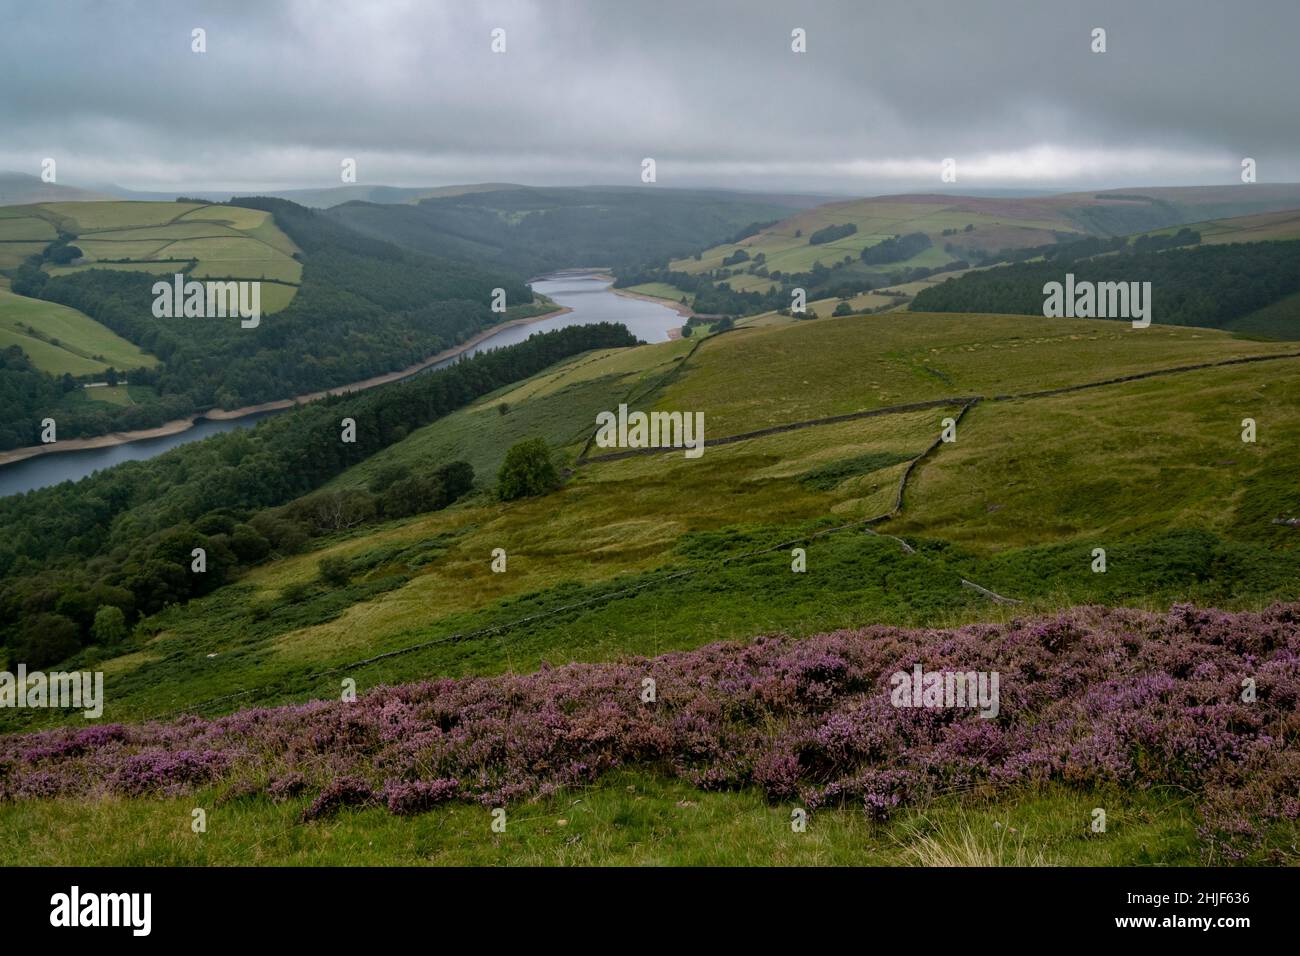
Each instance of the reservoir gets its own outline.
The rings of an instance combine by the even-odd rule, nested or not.
[[[685,321],[674,309],[656,302],[616,295],[608,277],[588,271],[574,271],[555,274],[530,281],[531,288],[572,311],[536,321],[505,328],[461,353],[413,374],[424,374],[454,363],[462,356],[524,342],[530,335],[576,325],[610,322],[622,323],[640,340],[653,343],[669,340],[669,331],[680,327]],[[47,453],[0,467],[0,497],[87,477],[97,471],[125,462],[152,458],[176,446],[235,429],[251,427],[261,419],[281,412],[269,411],[234,419],[215,421],[202,420],[183,432],[99,448]]]

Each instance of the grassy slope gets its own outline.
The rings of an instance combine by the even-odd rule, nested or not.
[[[260,295],[263,313],[270,314],[286,308],[296,293],[303,266],[291,257],[299,250],[264,211],[193,204],[124,201],[120,202],[61,202],[15,207],[0,207],[0,269],[17,267],[26,256],[41,252],[60,230],[78,234],[76,244],[92,262],[77,265],[48,267],[55,276],[97,267],[169,275],[186,268],[196,278],[266,279]],[[0,298],[0,346],[19,344],[37,367],[52,374],[97,374],[111,365],[119,370],[155,364],[157,360],[85,315],[67,307],[5,293]],[[18,327],[22,324],[33,326],[45,333],[38,338]]]
[[[627,291],[667,299],[675,303],[679,303],[684,296],[689,304],[694,302],[694,294],[681,291],[666,283],[654,282],[628,287]]]
[[[891,540],[850,530],[808,542],[809,573],[791,575],[788,550],[755,551],[889,510],[902,464],[851,478],[824,492],[798,479],[809,471],[872,453],[917,454],[933,439],[947,408],[820,426],[712,448],[695,463],[675,453],[586,465],[553,496],[504,506],[481,495],[455,508],[328,541],[319,550],[268,564],[198,603],[159,615],[154,638],[105,663],[109,719],[148,717],[234,692],[244,696],[204,706],[203,713],[336,694],[343,675],[365,687],[428,676],[532,670],[544,661],[609,659],[779,631],[801,634],[872,621],[936,626],[1090,601],[1160,606],[1185,598],[1245,607],[1295,593],[1294,530],[1266,523],[1293,495],[1300,360],[1284,360],[1177,375],[1034,400],[981,403],[962,421],[957,441],[919,467],[902,517],[881,526],[921,545],[909,556]],[[710,439],[790,421],[942,396],[1026,391],[1285,348],[1204,330],[998,316],[926,316],[901,313],[740,330],[706,340],[681,368],[691,341],[587,355],[417,431],[383,456],[415,465],[468,455],[488,481],[505,448],[524,434],[542,434],[573,457],[599,410],[617,405],[705,411]],[[572,821],[495,841],[481,832],[480,809],[452,808],[406,824],[367,810],[325,825],[290,826],[293,807],[235,803],[240,835],[220,830],[200,848],[188,840],[188,801],[96,806],[41,804],[0,810],[0,830],[39,832],[78,814],[134,834],[113,851],[100,842],[101,859],[247,862],[333,854],[366,836],[365,862],[563,861],[898,862],[910,858],[906,840],[872,831],[853,811],[819,815],[826,843],[794,850],[782,842],[785,814],[748,794],[708,795],[641,775],[587,794],[588,807],[572,809],[573,794],[518,813]],[[1046,857],[1063,862],[1190,862],[1190,825],[1176,802],[1150,798],[1131,842],[1066,840]],[[1041,807],[1043,832],[1077,832],[1097,796],[1057,794],[988,811],[1000,819]],[[317,584],[295,605],[280,600],[286,584],[315,580],[317,561],[331,552],[352,558],[353,584],[341,590]],[[1028,601],[1022,607],[998,607],[960,585],[964,576]],[[573,604],[583,606],[506,630],[479,630]],[[1107,546],[1111,567],[1104,576],[1089,572],[1090,549]],[[1246,414],[1259,420],[1259,443],[1242,445],[1238,429]],[[340,484],[365,483],[379,458],[342,477]],[[494,546],[510,554],[506,575],[488,570]],[[407,653],[363,666],[354,662],[391,649]],[[696,804],[707,824],[683,815],[681,801]],[[975,832],[985,835],[991,818],[976,808]],[[646,801],[625,800],[626,785]],[[627,839],[609,821],[626,821]]]
[[[284,288],[263,288],[262,308],[267,313],[278,311],[289,304],[301,279],[301,264],[292,257],[299,251],[265,211],[191,203],[122,201],[118,202],[60,202],[21,207],[26,219],[0,216],[0,238],[23,239],[45,237],[55,228],[78,235],[75,243],[91,262],[75,266],[50,268],[55,275],[90,267],[144,271],[165,275],[187,268],[195,278],[226,278],[283,282]]]
[[[265,699],[329,691],[330,682],[305,679],[312,671],[490,624],[684,565],[720,572],[716,560],[889,511],[904,465],[892,465],[821,491],[798,480],[804,472],[871,453],[919,454],[955,408],[933,409],[809,428],[711,448],[696,462],[674,453],[586,465],[555,495],[504,506],[484,494],[455,508],[324,542],[317,550],[264,565],[230,588],[158,618],[159,636],[124,660],[108,662],[114,714],[139,717],[262,683],[288,680]],[[446,645],[377,670],[375,680],[521,666],[557,651],[552,660],[647,652],[783,628],[804,632],[869,620],[921,623],[969,619],[989,609],[958,586],[960,577],[995,576],[1011,593],[1050,608],[1059,594],[1041,591],[996,562],[1004,549],[1079,549],[1099,532],[1127,542],[1164,528],[1187,526],[1284,545],[1289,529],[1260,523],[1287,495],[1284,477],[1293,466],[1293,359],[1139,382],[1025,402],[983,403],[962,423],[958,440],[918,469],[898,530],[959,547],[900,562],[896,544],[855,534],[821,540],[810,548],[814,572],[792,593],[787,559],[778,554],[737,563],[722,597],[708,573],[688,586],[652,588],[606,612],[594,608],[563,637],[540,625],[517,639]],[[587,355],[428,426],[338,480],[339,485],[364,484],[381,464],[401,460],[414,468],[466,456],[488,486],[507,447],[522,436],[540,433],[572,459],[590,432],[595,412],[618,405],[705,411],[709,439],[787,422],[918,400],[1055,386],[1279,348],[1202,330],[1153,327],[1140,333],[1108,322],[899,314],[730,332],[704,341],[680,369],[689,341]],[[1059,585],[1071,600],[1164,600],[1188,585],[1186,577],[1160,582],[1083,574]],[[352,559],[354,586],[338,594],[322,588],[299,605],[279,606],[286,585],[315,579],[318,560],[330,553]],[[1260,443],[1243,447],[1235,435],[1248,412],[1260,422]],[[864,565],[854,588],[846,589],[829,570]],[[510,554],[507,575],[488,570],[496,546]],[[1279,588],[1272,564],[1261,576],[1263,594]],[[1213,599],[1231,599],[1211,580],[1201,592]],[[713,606],[673,602],[688,590]],[[641,633],[636,625],[651,619],[664,628]]]
[[[1279,510],[1300,510],[1293,480],[1300,442],[1300,359],[1270,364],[1229,367],[1034,400],[980,405],[963,421],[958,440],[933,466],[922,469],[912,490],[917,509],[893,528],[898,533],[942,536],[986,552],[1047,542],[1086,541],[1101,546],[1114,539],[1151,533],[1167,527],[1198,527],[1257,543],[1293,548],[1295,530],[1270,524]],[[1256,443],[1242,442],[1242,419],[1255,418],[1258,431]]]
[[[1253,239],[1294,238],[1300,230],[1300,192],[1293,185],[1280,186],[1200,187],[1180,189],[1113,190],[1110,194],[1067,194],[1022,199],[969,197],[957,195],[889,196],[830,203],[796,214],[738,243],[719,245],[703,252],[700,259],[689,258],[673,261],[671,268],[693,274],[722,267],[722,260],[742,248],[752,257],[764,252],[768,271],[799,272],[810,270],[818,260],[828,267],[848,256],[856,261],[862,249],[894,235],[923,232],[930,236],[933,246],[912,258],[880,268],[887,271],[918,266],[932,268],[959,258],[943,249],[946,243],[993,252],[1003,249],[1052,243],[1060,233],[1113,235],[1137,232],[1158,222],[1179,222],[1152,232],[1175,232],[1183,223],[1201,229],[1205,242],[1249,241]],[[818,228],[852,222],[858,231],[849,237],[813,246],[808,239]],[[726,279],[737,291],[767,291],[772,281],[743,272]],[[1134,201],[1129,194],[1148,196],[1155,201]],[[1214,215],[1236,217],[1209,221]],[[945,237],[944,230],[957,230]]]
[[[77,310],[57,304],[17,295],[0,289],[0,346],[19,344],[37,367],[56,376],[67,372],[77,375],[101,372],[110,366],[123,370],[156,364],[156,359]],[[35,328],[41,335],[33,335],[27,328]]]
[[[691,258],[674,261],[670,268],[692,274],[722,267],[722,259],[743,248],[752,258],[763,252],[768,271],[799,272],[809,271],[817,261],[829,266],[848,256],[857,261],[860,251],[895,235],[923,232],[931,237],[932,246],[907,260],[882,267],[890,270],[918,266],[933,268],[956,259],[944,249],[945,242],[991,249],[1051,243],[1058,232],[1079,232],[1060,206],[1037,200],[999,200],[937,196],[881,197],[826,204],[793,216],[735,244],[724,244],[705,251],[699,260]],[[858,232],[845,238],[815,245],[809,244],[811,235],[824,226],[855,223]],[[772,284],[768,278],[739,274],[726,279],[737,291],[766,291]],[[957,230],[945,237],[944,230]]]
[[[732,434],[792,421],[948,396],[992,395],[1058,387],[1220,358],[1294,351],[1291,345],[1243,341],[1213,330],[1156,326],[1136,331],[1125,323],[1012,316],[900,313],[863,317],[828,318],[732,332],[706,341],[695,357],[692,374],[681,377],[666,392],[657,407],[705,410],[712,435]]]
[[[1281,340],[1294,341],[1300,328],[1300,293],[1296,293],[1228,323],[1225,327],[1229,330],[1244,337],[1255,337],[1265,340]]]
[[[1142,793],[1085,794],[1055,789],[1011,803],[945,803],[877,825],[856,809],[824,810],[810,818],[805,833],[792,832],[789,806],[769,805],[758,792],[706,793],[677,780],[621,772],[593,788],[571,792],[508,811],[506,833],[491,833],[487,808],[452,805],[412,818],[396,818],[381,809],[344,812],[334,819],[303,825],[296,820],[307,800],[274,805],[245,799],[222,804],[214,792],[158,801],[50,801],[0,805],[0,865],[130,866],[147,865],[721,865],[725,866],[1054,865],[1105,865],[1196,864],[1195,815],[1174,795]],[[1092,835],[1087,825],[1098,803],[1107,808],[1107,833]],[[194,835],[189,826],[195,806],[207,809],[208,832]]]

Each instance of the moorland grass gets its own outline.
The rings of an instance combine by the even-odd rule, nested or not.
[[[143,716],[271,683],[239,703],[333,695],[334,680],[309,676],[381,653],[439,641],[369,668],[364,679],[394,682],[437,673],[464,674],[664,650],[776,631],[804,634],[867,622],[934,625],[1095,601],[1161,608],[1181,599],[1240,608],[1294,595],[1294,529],[1271,521],[1294,472],[1297,379],[1290,360],[1186,373],[1033,400],[981,403],[964,419],[955,444],[942,444],[914,472],[902,516],[877,527],[912,540],[919,553],[905,556],[896,543],[857,530],[809,544],[809,573],[792,575],[787,551],[724,564],[724,559],[890,511],[904,465],[849,475],[824,492],[798,480],[848,460],[885,455],[911,459],[933,441],[945,410],[935,409],[808,428],[710,449],[699,462],[666,452],[585,465],[555,494],[505,505],[490,498],[493,465],[516,438],[541,434],[573,455],[592,421],[591,410],[639,393],[648,404],[665,378],[667,391],[718,395],[719,362],[751,361],[756,355],[737,332],[703,345],[683,369],[684,343],[585,355],[433,424],[344,476],[338,484],[364,484],[381,461],[404,461],[416,469],[466,455],[476,462],[484,492],[445,512],[362,529],[320,542],[312,552],[271,562],[203,600],[159,614],[123,652],[131,663],[112,667],[110,707],[118,715]],[[1083,347],[1159,365],[1240,353],[1245,344],[1220,334],[1171,329],[1147,351],[1121,349],[1130,339],[1107,327],[1083,337],[1068,322],[1058,337],[1026,336],[1038,320],[1002,317],[989,321],[1006,339],[960,339],[937,357],[938,341],[905,363],[916,388],[952,389],[934,373],[965,380],[1043,370],[1042,385],[1081,377],[1061,355]],[[823,367],[795,387],[765,393],[775,417],[835,406],[837,379]],[[858,330],[847,319],[814,333],[817,322],[800,325],[788,348],[820,341],[819,355],[844,352]],[[448,639],[576,602],[583,608],[488,639]],[[332,596],[315,581],[325,556],[345,558],[353,568],[354,585]],[[963,577],[1026,603],[1000,608],[960,585]],[[1259,418],[1259,442],[1240,443],[1240,417]],[[489,556],[499,546],[510,556],[507,574],[492,573]],[[1106,574],[1091,572],[1093,547],[1109,553]],[[290,589],[313,587],[306,602],[285,601]],[[702,571],[685,579],[659,580],[684,567]],[[1019,348],[1029,353],[1010,363],[998,353]]]
[[[1300,464],[1300,359],[1193,371],[1178,375],[1024,401],[980,403],[964,418],[956,441],[918,469],[909,488],[909,510],[889,527],[896,533],[941,537],[988,554],[1010,547],[1072,541],[1105,548],[1114,541],[1181,527],[1204,528],[1237,540],[1293,551],[1299,541],[1295,528],[1271,523],[1280,511],[1295,511],[1294,476]],[[1242,420],[1256,419],[1256,442],[1242,442]]]
[[[1192,865],[1202,861],[1195,834],[1197,815],[1182,795],[1171,792],[1085,792],[1055,786],[1009,799],[950,798],[879,824],[856,807],[825,809],[809,814],[804,833],[791,830],[792,805],[770,803],[756,790],[709,792],[658,774],[617,772],[588,788],[567,790],[546,799],[508,809],[504,833],[493,833],[489,808],[454,803],[414,817],[396,817],[381,808],[346,810],[329,819],[300,823],[306,797],[275,804],[263,798],[223,799],[216,789],[178,798],[20,801],[0,805],[1,865],[150,866],[592,865],[759,866]],[[1108,812],[1106,833],[1091,833],[1092,810],[1101,805]],[[207,832],[192,833],[192,810],[206,809]]]
[[[689,373],[678,377],[661,395],[655,408],[703,410],[713,435],[735,434],[800,420],[898,404],[956,396],[1012,394],[1103,380],[1140,372],[1249,355],[1294,352],[1295,345],[1244,341],[1218,331],[1164,326],[1136,330],[1121,322],[984,315],[940,315],[909,312],[821,319],[763,328],[744,328],[705,340],[690,362]]]

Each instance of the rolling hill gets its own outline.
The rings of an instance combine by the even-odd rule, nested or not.
[[[109,201],[44,203],[0,208],[0,264],[6,275],[7,295],[0,303],[0,323],[9,328],[5,367],[0,370],[0,449],[37,445],[39,421],[56,415],[61,439],[156,428],[215,407],[233,409],[320,392],[408,368],[501,321],[534,315],[551,308],[515,278],[461,263],[441,260],[360,235],[328,217],[284,200],[253,198],[226,203]],[[221,320],[158,318],[152,313],[155,280],[178,272],[202,280],[259,280],[263,315],[256,329]],[[127,390],[92,391],[81,388],[111,365],[109,353],[126,360]],[[504,315],[490,309],[494,289],[505,289],[509,305]]]
[[[994,626],[1081,641],[1078,617],[1040,618],[1077,605],[1102,603],[1150,610],[1141,627],[1174,628],[1169,603],[1190,601],[1248,612],[1293,595],[1300,555],[1293,527],[1272,519],[1300,513],[1292,484],[1300,441],[1300,356],[1291,344],[1250,342],[1213,330],[1155,326],[1140,333],[1118,324],[1036,317],[897,313],[737,329],[700,339],[588,352],[490,393],[398,439],[337,476],[320,494],[361,496],[396,474],[419,474],[448,461],[471,460],[481,490],[447,509],[331,533],[276,552],[210,594],[146,617],[122,646],[90,650],[107,677],[107,719],[132,721],[189,711],[212,717],[242,708],[335,698],[344,676],[366,691],[417,680],[519,675],[571,662],[606,667],[612,681],[634,662],[772,634],[807,638],[863,623],[942,629],[969,622],[986,637]],[[1157,789],[1143,796],[1108,790],[1107,805],[1147,820],[1104,848],[1062,835],[1052,860],[1191,861],[1207,850],[1180,800]],[[752,768],[736,771],[739,796],[682,789],[631,759],[616,774],[591,777],[589,799],[615,813],[625,789],[644,796],[647,810],[686,799],[724,815],[731,833],[749,834],[772,818],[748,794],[778,779]],[[643,409],[704,411],[707,454],[693,462],[675,450],[607,457],[585,450],[595,412],[624,402]],[[1099,778],[1076,793],[1050,772],[1036,803],[1025,790],[993,788],[993,802],[960,811],[947,799],[913,795],[918,810],[1022,818],[1038,829],[1065,834],[1081,800],[1098,800]],[[492,496],[493,473],[515,441],[544,437],[572,471],[562,489],[507,504]],[[151,846],[158,846],[165,802],[89,803],[72,791],[63,801],[19,801],[0,809],[0,830],[61,817],[75,807],[101,821],[121,813]],[[203,801],[238,791],[249,826],[260,832],[283,820],[270,776],[228,778],[218,769],[195,785]],[[463,803],[417,804],[443,826],[439,853],[472,854]],[[852,814],[831,805],[817,812],[832,851],[856,831]],[[411,859],[396,830],[362,813],[386,861]],[[307,783],[287,797],[293,813],[310,814],[329,789]],[[1261,830],[1248,856],[1283,852],[1288,829]],[[224,435],[210,442],[216,462],[242,440]],[[888,859],[886,829],[861,837]],[[1203,635],[1211,622],[1194,616],[1175,626]],[[1242,442],[1242,418],[1258,421],[1258,440]],[[791,573],[794,547],[807,551],[807,572]],[[957,420],[955,442],[939,441],[943,419]],[[1197,778],[1196,807],[1218,806]],[[221,859],[242,859],[236,846],[217,840]],[[490,567],[497,547],[510,558],[504,574]],[[1096,573],[1096,548],[1105,550],[1109,566]],[[299,837],[314,844],[320,831],[308,824]],[[902,809],[890,828],[917,818]],[[608,847],[593,859],[621,858]]]
[[[1300,185],[1253,184],[1236,186],[1136,189],[1026,197],[978,197],[941,194],[892,196],[829,203],[801,212],[733,241],[672,261],[665,270],[625,270],[619,283],[632,290],[677,299],[687,293],[703,312],[752,313],[789,306],[789,288],[805,287],[811,299],[860,295],[866,291],[923,281],[930,276],[998,262],[1010,253],[1093,236],[1106,237],[1158,231],[1221,216],[1261,215],[1259,238],[1271,238],[1290,221],[1287,212],[1300,209]],[[897,254],[881,253],[895,237],[908,237]]]
[[[194,278],[260,280],[270,285],[263,289],[263,312],[270,314],[289,306],[302,274],[298,247],[278,228],[268,212],[229,206],[174,202],[101,201],[97,202],[55,202],[0,209],[0,235],[26,250],[38,252],[59,235],[69,236],[82,255],[68,264],[45,263],[42,268],[57,277],[93,269],[128,271],[163,276],[183,272]]]
[[[569,188],[512,187],[445,193],[402,205],[350,202],[330,208],[328,215],[363,233],[437,256],[493,264],[526,277],[557,269],[577,267],[632,267],[686,253],[762,221],[769,222],[789,214],[790,209],[814,205],[822,200],[812,196],[645,188],[599,187]]]
[[[0,206],[43,202],[107,200],[114,198],[110,194],[100,191],[56,183],[46,183],[38,176],[10,171],[0,171]]]

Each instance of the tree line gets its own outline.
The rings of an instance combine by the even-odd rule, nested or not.
[[[210,591],[240,569],[276,553],[288,553],[316,535],[373,519],[398,517],[443,506],[465,491],[474,478],[463,463],[430,463],[423,472],[387,474],[369,488],[340,492],[318,492],[326,482],[417,429],[503,386],[524,379],[565,358],[594,349],[632,346],[637,341],[624,326],[601,323],[537,334],[517,345],[472,356],[447,368],[363,392],[328,398],[266,419],[253,428],[233,431],[181,446],[151,460],[121,464],[82,480],[0,499],[0,524],[7,530],[0,547],[0,641],[29,664],[53,662],[117,629],[94,625],[101,611],[128,626],[142,615]],[[205,548],[207,565],[203,574],[191,571],[192,549]],[[346,418],[355,421],[355,442],[342,441],[341,422]]]
[[[1042,315],[1045,283],[1062,281],[1067,270],[1075,276],[1075,282],[1152,282],[1153,321],[1161,324],[1221,328],[1300,289],[1300,240],[1239,243],[1103,256],[1087,259],[1017,263],[968,274],[919,291],[911,305],[912,311],[1004,313]]]

